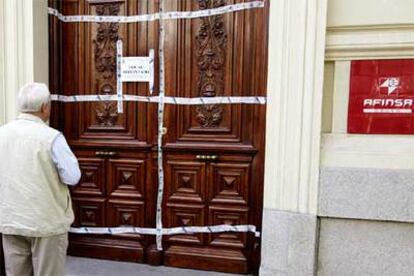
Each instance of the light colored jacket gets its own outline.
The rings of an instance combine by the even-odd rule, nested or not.
[[[21,114],[18,119],[0,128],[0,232],[4,234],[34,237],[44,237],[62,234],[68,231],[74,219],[69,190],[67,186],[60,181],[57,169],[52,160],[52,147],[54,140],[61,134],[56,130],[46,125],[40,118],[27,114]]]

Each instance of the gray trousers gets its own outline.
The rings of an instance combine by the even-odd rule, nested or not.
[[[3,235],[3,243],[6,271],[7,276],[65,276],[65,269],[66,255],[68,244],[68,234],[47,237],[38,238],[9,235]]]

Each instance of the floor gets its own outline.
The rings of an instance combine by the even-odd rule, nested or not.
[[[117,262],[102,260],[72,257],[68,257],[66,268],[66,276],[120,276],[118,275],[127,276],[131,276],[135,275],[144,276],[171,276],[175,275],[184,276],[231,276],[236,274],[228,274],[212,272],[199,271],[166,267],[161,266],[157,267],[141,264]]]

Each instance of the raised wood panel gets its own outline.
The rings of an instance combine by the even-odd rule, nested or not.
[[[236,250],[213,247],[200,247],[192,246],[192,247],[180,245],[171,245],[165,253],[164,261],[166,265],[189,269],[187,268],[217,271],[224,271],[229,273],[246,274],[249,269],[248,264],[248,260],[243,252]]]
[[[178,204],[168,203],[166,210],[167,213],[165,218],[166,222],[166,227],[181,227],[196,226],[200,226],[204,225],[205,217],[205,210],[204,205],[188,204]],[[179,235],[167,237],[168,242],[180,243],[193,244],[203,245],[205,241],[204,240],[204,234],[197,234],[195,235]]]
[[[145,206],[144,202],[140,201],[113,200],[109,200],[107,205],[108,227],[145,227]],[[129,234],[123,234],[118,236],[134,238],[134,240],[139,239],[144,239],[140,234],[127,233]]]
[[[233,204],[248,205],[249,201],[250,171],[251,164],[223,163],[211,163],[209,172],[210,174],[208,179],[213,182],[210,185],[210,203],[215,204],[223,203],[224,204]]]
[[[140,227],[144,227],[144,219],[145,215],[144,202],[140,201],[111,200],[108,200],[108,215],[109,219],[107,224],[112,227],[118,227],[122,226],[129,227],[133,226]]]
[[[92,196],[105,196],[106,192],[105,181],[105,176],[106,172],[105,167],[105,160],[100,158],[84,158],[80,157],[82,158],[78,158],[80,169],[81,167],[81,179],[78,185],[71,189],[73,195]]]
[[[248,208],[229,208],[215,207],[209,207],[209,223],[212,225],[219,225],[223,224],[230,225],[244,225],[248,224]],[[245,248],[247,244],[247,234],[245,233],[227,232],[229,233],[225,233],[209,234],[209,244],[214,246],[242,248]]]
[[[145,160],[118,159],[120,160],[111,159],[108,161],[109,171],[108,196],[113,197],[119,197],[139,199],[143,200],[145,196],[145,185],[146,173]]]
[[[76,198],[72,198],[75,216],[75,220],[74,225],[78,227],[104,227],[106,223],[105,214],[105,199],[96,199]]]
[[[193,161],[176,160],[174,161],[168,159],[166,169],[166,175],[169,185],[166,186],[166,193],[168,197],[168,201],[189,202],[205,202],[206,198],[206,191],[205,172],[206,166],[204,163]]]
[[[111,236],[104,235],[99,235],[95,236],[91,235],[78,235],[70,234],[69,236],[70,242],[68,250],[68,254],[82,257],[106,259],[117,261],[139,262],[140,263],[144,262],[144,249],[142,241],[138,239],[121,239],[117,237],[116,239]]]

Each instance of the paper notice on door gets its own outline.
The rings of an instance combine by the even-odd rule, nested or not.
[[[152,82],[154,74],[153,73],[153,58],[149,57],[123,57],[121,64],[121,82]]]
[[[121,57],[120,75],[119,76],[121,82],[149,82],[150,95],[153,91],[154,81],[154,51],[152,48],[149,52],[149,56],[131,57]]]

